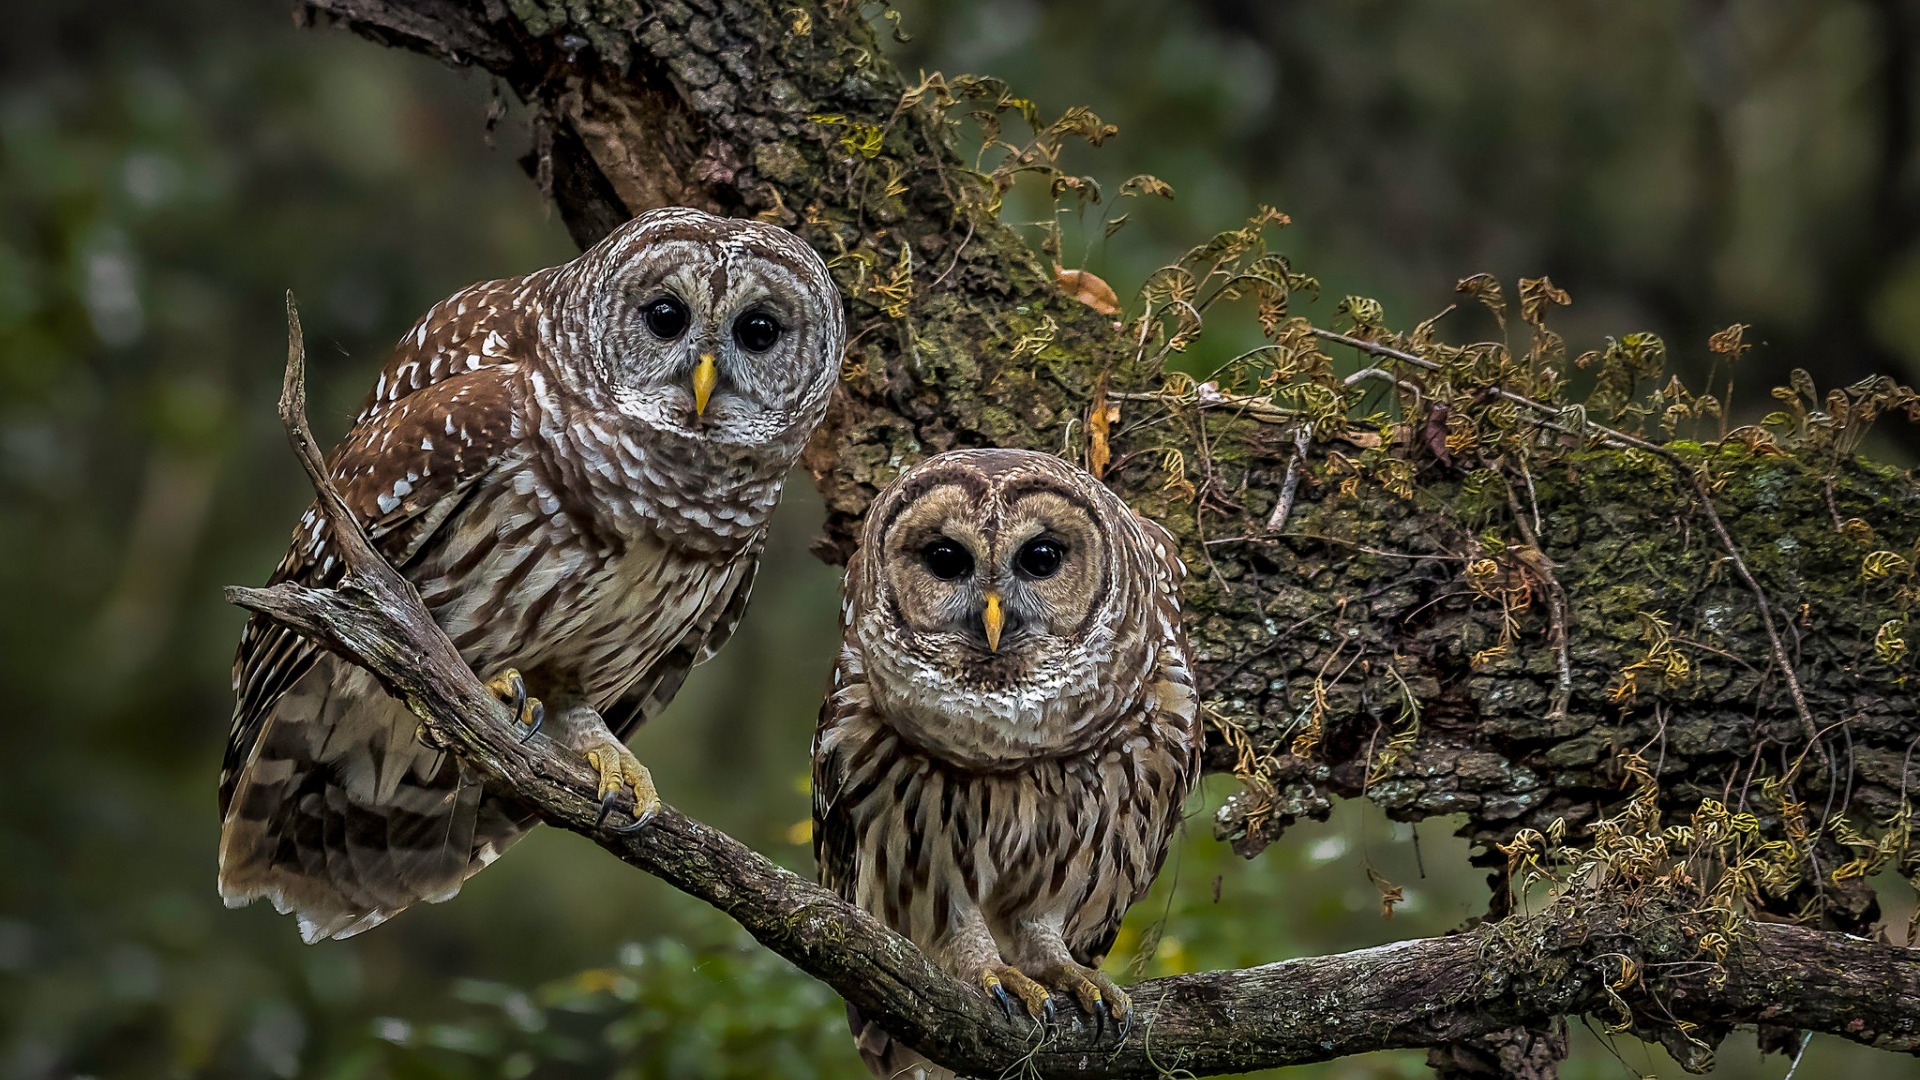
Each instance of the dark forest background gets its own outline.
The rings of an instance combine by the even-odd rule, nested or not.
[[[338,436],[388,345],[433,301],[466,283],[564,261],[574,248],[519,162],[531,143],[526,116],[484,79],[331,32],[297,30],[284,3],[91,1],[11,6],[0,42],[0,814],[0,1077],[851,1076],[857,1069],[833,995],[752,947],[725,921],[568,835],[540,832],[446,905],[420,909],[355,940],[308,949],[271,910],[224,911],[214,891],[215,777],[231,708],[227,668],[243,616],[220,601],[221,584],[264,580],[308,495],[272,414],[284,355],[281,291],[295,289],[305,313],[321,435]],[[1920,10],[1908,0],[1638,0],[1194,3],[915,0],[898,6],[908,41],[880,32],[902,68],[1000,75],[1050,113],[1084,103],[1121,128],[1118,138],[1071,164],[1108,184],[1148,171],[1174,184],[1174,201],[1132,205],[1128,227],[1104,239],[1104,207],[1069,225],[1064,259],[1103,274],[1125,298],[1150,269],[1266,202],[1293,216],[1287,250],[1327,291],[1375,296],[1400,325],[1441,310],[1467,274],[1551,275],[1575,300],[1556,324],[1577,351],[1627,331],[1659,332],[1682,365],[1703,358],[1708,334],[1734,321],[1754,324],[1735,406],[1757,413],[1790,366],[1811,368],[1825,385],[1884,370],[1911,382],[1920,359]],[[1486,883],[1438,822],[1415,831],[1352,805],[1244,864],[1210,838],[1210,813],[1232,784],[1215,779],[1153,899],[1136,909],[1112,964],[1133,975],[1236,966],[1446,931],[1484,909]],[[806,873],[806,746],[835,641],[836,573],[806,554],[820,515],[804,481],[791,491],[742,634],[637,741],[668,799]],[[1578,1035],[1572,1078],[1677,1074],[1666,1056],[1595,1027]],[[1910,1077],[1912,1062],[1816,1039],[1801,1076]],[[1379,1054],[1295,1072],[1300,1077],[1422,1077],[1421,1054]],[[1786,1061],[1759,1058],[1750,1039],[1727,1045],[1718,1075],[1778,1077]],[[1407,900],[1383,919],[1381,881],[1402,885]],[[1010,217],[1045,213],[1045,201],[1013,199]],[[1896,932],[1913,903],[1888,897]]]

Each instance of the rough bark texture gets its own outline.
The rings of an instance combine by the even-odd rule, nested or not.
[[[1909,474],[1827,451],[1778,454],[1752,440],[1645,450],[1570,421],[1518,420],[1471,366],[1426,371],[1390,392],[1404,415],[1401,440],[1361,453],[1335,429],[1309,440],[1299,416],[1202,393],[1166,394],[1158,366],[1141,363],[1137,331],[1067,296],[1025,240],[997,222],[989,182],[963,166],[927,99],[903,104],[907,88],[849,5],[609,0],[310,0],[304,11],[381,41],[494,73],[539,110],[539,145],[530,163],[583,245],[639,209],[676,201],[793,226],[830,259],[856,322],[840,398],[806,460],[829,506],[823,555],[842,557],[870,496],[908,462],[957,445],[1013,445],[1084,453],[1095,397],[1120,405],[1107,481],[1181,537],[1194,572],[1186,601],[1204,689],[1222,732],[1211,762],[1250,781],[1216,826],[1250,855],[1299,817],[1326,814],[1332,797],[1368,797],[1400,819],[1457,813],[1491,866],[1521,830],[1588,825],[1618,808],[1637,752],[1671,820],[1683,820],[1708,797],[1757,816],[1762,835],[1788,838],[1805,871],[1758,901],[1820,927],[1864,932],[1878,915],[1863,873],[1892,861],[1912,870],[1904,845],[1917,706],[1904,641],[1920,496]],[[1241,992],[1288,993],[1273,973],[1346,972],[1327,987],[1393,987],[1376,1023],[1343,1015],[1314,1050],[1245,1011],[1231,1030],[1253,1048],[1236,1068],[1391,1046],[1433,1045],[1499,1028],[1595,1007],[1579,978],[1515,1008],[1518,983],[1484,969],[1484,931],[1360,957],[1166,985],[1167,1004]],[[1880,1043],[1909,1049],[1916,999],[1891,960],[1849,969],[1821,951],[1880,947],[1757,925],[1754,940],[1811,949],[1805,976],[1670,993],[1727,1008],[1721,1023],[1767,1015],[1789,1026],[1837,1031],[1836,996],[1785,992],[1836,977],[1885,978]],[[1434,403],[1447,397],[1485,426],[1508,428],[1501,450],[1450,449],[1419,431],[1452,431]],[[1428,985],[1379,975],[1415,953],[1457,962]],[[1458,1049],[1551,1070],[1550,1045],[1523,1045]],[[1219,1049],[1180,1063],[1200,1073],[1230,1064]],[[1910,552],[1901,562],[1864,570],[1879,549]],[[1283,491],[1297,491],[1277,530],[1267,529]],[[1379,482],[1380,464],[1398,462],[1400,483]]]

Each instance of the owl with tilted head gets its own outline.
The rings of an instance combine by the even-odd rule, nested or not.
[[[628,733],[671,700],[689,671],[723,644],[741,618],[781,486],[827,406],[845,346],[841,300],[820,258],[794,235],[770,225],[672,207],[641,214],[566,265],[468,287],[434,306],[397,344],[347,436],[327,459],[332,479],[379,549],[409,580],[467,662],[510,704],[527,731],[584,757],[599,775],[603,818],[616,810],[641,823],[659,806],[648,772],[623,745]],[[529,808],[485,790],[449,755],[419,738],[419,721],[365,672],[258,616],[245,627],[233,673],[237,701],[221,783],[220,892],[233,907],[261,898],[296,916],[306,941],[358,934],[419,901],[444,901],[534,824]],[[272,580],[330,587],[343,573],[327,522],[310,507]]]
[[[1097,1024],[1123,1030],[1132,1017],[1129,998],[1098,969],[1129,906],[1145,894],[1160,868],[1187,795],[1199,775],[1202,740],[1180,607],[1181,564],[1169,533],[1137,515],[1091,475],[1051,455],[1017,450],[968,450],[941,454],[905,471],[873,502],[847,573],[843,647],[813,746],[814,843],[822,882],[915,942],[947,971],[1039,1020],[1054,1019],[1053,990],[1062,991]],[[852,1024],[864,1059],[877,1076],[947,1076],[854,1015]]]

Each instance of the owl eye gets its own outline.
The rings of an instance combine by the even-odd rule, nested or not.
[[[733,335],[736,343],[750,352],[763,352],[775,345],[781,334],[782,328],[776,319],[765,311],[753,310],[742,315],[734,322]]]
[[[957,579],[969,572],[973,566],[972,556],[960,545],[952,540],[943,538],[931,542],[922,549],[921,556],[924,564],[932,575],[938,579],[948,581]]]
[[[687,307],[680,301],[671,297],[662,297],[649,304],[644,310],[643,317],[650,331],[663,340],[672,340],[680,336],[686,329],[690,320]]]
[[[1052,576],[1059,570],[1065,555],[1065,547],[1057,541],[1045,537],[1032,540],[1021,547],[1015,557],[1016,568],[1025,576],[1036,579],[1044,579]]]

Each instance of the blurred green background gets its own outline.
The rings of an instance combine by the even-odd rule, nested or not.
[[[231,705],[227,668],[242,619],[218,588],[266,577],[307,494],[272,415],[284,350],[280,294],[294,288],[304,307],[321,435],[339,435],[388,345],[434,300],[469,282],[563,261],[573,249],[517,161],[530,137],[517,108],[489,131],[490,81],[331,32],[296,30],[284,3],[85,1],[10,7],[0,45],[0,644],[7,746],[0,758],[0,1077],[858,1076],[833,995],[747,943],[724,920],[571,837],[542,829],[447,905],[421,908],[363,937],[308,949],[271,910],[224,911],[214,893],[215,778]],[[965,5],[902,3],[907,42],[889,44],[903,68],[999,74],[1050,112],[1085,103],[1122,129],[1108,147],[1071,163],[1109,184],[1146,170],[1173,183],[1177,200],[1136,207],[1128,230],[1066,251],[1128,293],[1148,270],[1268,202],[1296,218],[1284,243],[1330,294],[1367,293],[1403,326],[1445,307],[1459,276],[1550,273],[1576,300],[1557,324],[1577,350],[1625,330],[1662,332],[1683,364],[1704,355],[1706,334],[1735,320],[1755,324],[1751,407],[1786,366],[1808,366],[1827,384],[1882,369],[1911,379],[1920,335],[1920,164],[1915,157],[1919,13],[1909,0],[1224,3],[999,0]],[[1415,830],[1353,805],[1244,864],[1209,839],[1208,813],[1231,788],[1217,779],[1196,802],[1188,836],[1153,899],[1137,908],[1114,963],[1137,975],[1246,964],[1445,931],[1482,908],[1486,886],[1442,821]],[[836,574],[805,554],[820,512],[802,483],[783,509],[750,617],[736,640],[637,741],[669,799],[805,873],[805,754],[833,643]],[[1580,1032],[1573,1078],[1676,1073],[1662,1053]],[[1911,1077],[1912,1063],[1817,1038],[1801,1076]],[[1421,1077],[1421,1054],[1379,1054],[1295,1072],[1314,1077]],[[1718,1075],[1779,1077],[1786,1062],[1759,1059],[1750,1037],[1728,1043]],[[1407,902],[1387,921],[1370,871],[1406,888]]]

